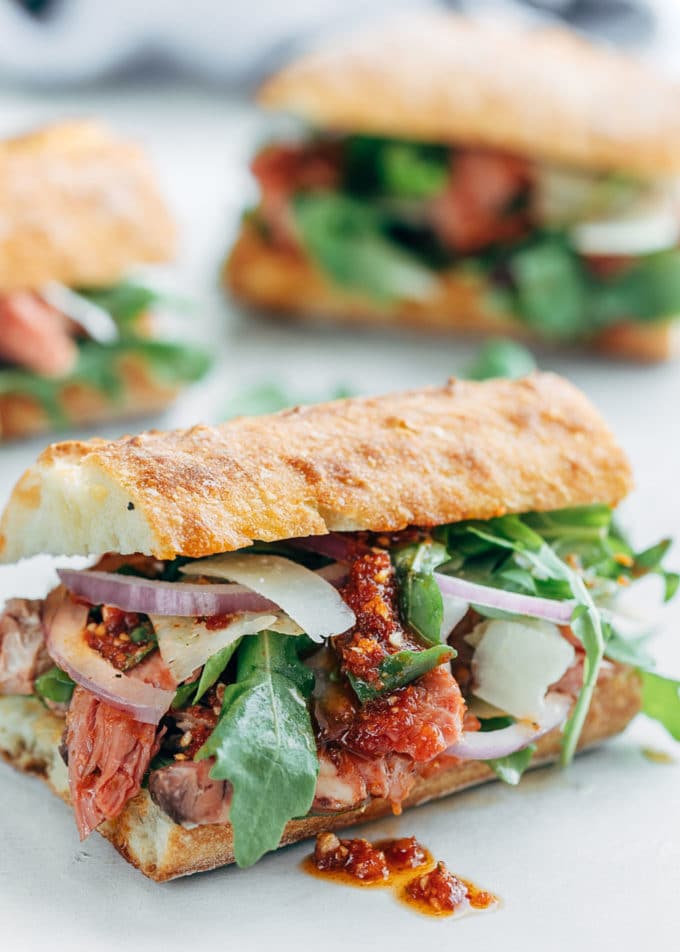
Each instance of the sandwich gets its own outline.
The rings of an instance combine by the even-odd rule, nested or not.
[[[148,160],[136,145],[113,136],[107,129],[93,122],[64,122],[0,143],[0,440],[40,433],[51,429],[155,412],[169,405],[182,386],[200,377],[206,369],[206,356],[199,349],[159,337],[151,313],[164,299],[151,289],[130,279],[132,266],[168,261],[175,246],[175,226],[159,193]]]
[[[497,777],[515,784],[526,768],[572,755],[622,730],[641,707],[678,734],[678,684],[656,674],[631,621],[630,594],[639,578],[656,573],[670,598],[679,580],[661,566],[668,542],[637,552],[613,520],[613,509],[631,487],[627,459],[600,417],[578,390],[555,375],[539,374],[515,381],[451,382],[447,386],[373,398],[353,398],[181,431],[52,445],[18,481],[0,522],[0,556],[5,563],[40,553],[94,555],[90,569],[60,568],[59,583],[44,600],[8,599],[0,625],[0,749],[9,764],[42,776],[72,807],[81,838],[96,829],[145,875],[160,881],[233,862],[246,867],[281,845],[403,809]]]
[[[680,264],[677,179],[680,168],[679,87],[638,63],[558,29],[520,30],[514,26],[432,12],[381,24],[302,57],[263,84],[260,104],[300,119],[298,135],[264,146],[251,165],[260,190],[258,205],[248,213],[224,269],[224,281],[238,299],[278,314],[444,331],[515,336],[567,345],[586,345],[613,355],[644,361],[664,360],[674,353],[680,309]]]

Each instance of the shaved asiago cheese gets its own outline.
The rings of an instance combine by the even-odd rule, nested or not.
[[[441,639],[444,643],[453,630],[467,613],[470,607],[468,602],[458,597],[442,593],[443,611],[442,622],[440,632]]]
[[[575,655],[574,649],[562,635],[556,625],[546,621],[528,618],[515,620],[495,619],[480,623],[466,639],[476,647],[472,661],[473,689],[476,696],[513,717],[540,722],[545,716],[545,698],[550,686],[559,680],[574,661]]]
[[[312,640],[319,642],[326,638],[343,633],[355,624],[355,615],[334,587],[320,575],[289,559],[274,555],[264,555],[235,552],[199,560],[183,566],[181,570],[184,575],[218,578],[234,581],[272,601],[297,623]]]
[[[280,619],[275,614],[244,613],[227,618],[223,627],[215,628],[207,626],[205,622],[180,616],[149,615],[157,637],[159,650],[162,658],[179,683],[185,680],[198,668],[202,667],[209,658],[233,642],[246,635],[252,635],[264,630],[280,630],[275,628]]]

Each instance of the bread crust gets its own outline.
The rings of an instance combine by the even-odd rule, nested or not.
[[[429,12],[396,18],[337,40],[327,48],[307,54],[268,80],[260,90],[260,103],[268,108],[290,112],[319,128],[432,142],[455,143],[505,150],[553,162],[595,169],[619,169],[652,177],[680,172],[680,115],[677,85],[629,57],[591,44],[568,31],[556,28],[524,30],[505,20],[479,21],[448,13]]]
[[[70,426],[99,423],[159,412],[166,408],[177,396],[181,387],[161,382],[152,376],[144,359],[138,355],[127,354],[118,361],[120,392],[114,401],[100,390],[84,382],[71,382],[64,385],[58,398],[59,408]],[[0,396],[0,442],[36,436],[54,430],[54,423],[39,401],[29,395],[9,392]]]
[[[0,562],[40,553],[144,552],[163,559],[183,555],[197,557],[237,549],[257,540],[271,541],[334,531],[396,531],[410,525],[431,526],[462,520],[595,503],[616,505],[631,488],[631,475],[626,457],[598,413],[575,387],[553,374],[535,374],[521,380],[451,381],[444,387],[295,408],[277,414],[164,433],[154,431],[115,441],[66,442],[50,446],[20,479],[0,521]]]
[[[119,817],[102,825],[99,830],[127,860],[148,877],[159,882],[233,863],[233,837],[230,825],[209,825],[186,829],[176,824],[153,803],[147,791],[143,790],[126,807]],[[64,726],[61,719],[45,711],[37,700],[28,698],[0,698],[0,754],[16,768],[40,775],[62,799],[68,800],[66,771],[56,749]],[[640,709],[641,687],[639,678],[632,669],[616,664],[612,673],[598,682],[578,748],[590,747],[623,730]],[[429,777],[419,780],[403,806],[407,808],[495,779],[493,772],[482,762],[464,762],[443,767]],[[372,799],[365,808],[333,816],[312,816],[288,823],[281,842],[282,846],[312,837],[320,831],[334,830],[387,815],[391,812],[391,805],[383,799]],[[557,759],[560,747],[560,730],[554,730],[539,740],[531,766],[539,766]]]
[[[501,335],[527,341],[546,342],[525,323],[492,304],[481,280],[473,275],[450,273],[437,278],[431,295],[417,300],[402,299],[385,303],[334,285],[313,262],[296,251],[274,247],[263,239],[252,224],[246,222],[224,265],[223,282],[233,295],[242,302],[268,311],[283,320],[311,320],[362,326],[409,327],[420,331],[472,335]],[[644,363],[660,362],[680,355],[680,322],[674,317],[644,324],[624,320],[602,331],[587,341],[585,345],[609,356]]]
[[[101,125],[91,122],[64,122],[0,143],[0,292],[38,288],[51,280],[73,287],[90,287],[115,283],[135,264],[165,261],[173,255],[175,246],[175,226],[169,211],[159,193],[152,170],[142,150],[133,143],[116,137]]]

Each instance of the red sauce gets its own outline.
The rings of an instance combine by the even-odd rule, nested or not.
[[[228,626],[233,618],[235,617],[235,613],[228,613],[206,617],[204,619],[206,629],[210,631],[220,630]]]
[[[366,887],[391,887],[403,903],[422,914],[439,917],[491,908],[499,903],[497,897],[466,880],[451,873],[443,862],[435,862],[433,855],[413,837],[383,840],[373,844],[365,839],[341,839],[331,832],[317,834],[315,852],[303,862],[303,867],[308,873],[348,885]]]
[[[351,564],[349,577],[342,593],[343,599],[356,615],[356,626],[351,632],[336,639],[335,644],[341,654],[344,671],[371,684],[379,691],[383,686],[378,670],[381,663],[387,656],[403,649],[421,647],[412,641],[404,630],[399,617],[396,578],[388,551],[372,551],[356,558]]]
[[[134,667],[155,649],[152,627],[139,614],[126,612],[104,605],[101,609],[101,621],[90,621],[85,630],[85,639],[88,645],[119,670],[126,671]]]

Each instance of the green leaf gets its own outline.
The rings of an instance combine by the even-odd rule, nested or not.
[[[444,546],[438,543],[424,542],[398,548],[391,552],[397,575],[400,611],[403,621],[429,645],[439,644],[441,640],[441,629],[443,618],[443,601],[440,589],[433,576],[434,569],[448,560],[448,554]]]
[[[491,732],[497,730],[503,729],[517,722],[513,717],[504,715],[487,718],[480,718],[479,720],[481,732]]]
[[[671,317],[680,311],[680,252],[675,248],[638,257],[632,266],[624,271],[593,283],[590,306],[593,321],[596,326],[602,326],[621,320],[622,316],[642,322],[651,322]]]
[[[514,282],[519,312],[524,321],[548,338],[563,339],[574,338],[591,330],[587,302],[587,287],[578,258],[563,241],[553,236],[541,240],[512,254],[508,260],[508,266]]]
[[[652,672],[641,670],[640,675],[642,679],[643,690],[642,695],[642,710],[647,716],[660,722],[676,741],[680,741],[680,681],[667,678]]]
[[[349,192],[364,196],[380,196],[410,199],[427,199],[443,191],[450,178],[450,150],[445,146],[418,143],[371,136],[356,135],[347,137],[344,142],[345,164],[344,185]]]
[[[196,689],[196,682],[192,682],[187,684],[183,684],[178,687],[174,698],[171,705],[172,709],[175,710],[181,709],[189,705]]]
[[[349,679],[359,700],[363,704],[380,696],[391,693],[407,684],[441,664],[456,656],[454,649],[444,645],[438,645],[420,651],[408,649],[397,652],[384,659],[378,670],[379,678],[383,686],[378,689],[372,684],[350,674]]]
[[[132,282],[123,282],[107,288],[77,290],[79,294],[108,312],[124,332],[141,315],[165,300],[164,296],[155,290]]]
[[[430,292],[433,282],[433,275],[418,259],[389,238],[383,228],[383,222],[378,209],[339,193],[318,191],[311,193],[300,193],[295,197],[292,207],[296,226],[306,250],[319,267],[338,285],[363,292],[386,303],[395,298],[417,298]]]
[[[467,369],[463,375],[467,378],[473,380],[481,380],[504,377],[514,379],[522,377],[532,373],[536,368],[536,363],[530,351],[520,344],[508,339],[499,338],[489,340],[480,348],[474,361]]]
[[[294,638],[269,632],[263,632],[243,641],[238,653],[236,682],[227,687],[218,724],[197,755],[197,759],[214,756],[216,761],[211,771],[212,778],[229,780],[234,788],[230,816],[234,834],[234,855],[239,867],[250,866],[266,852],[277,848],[287,821],[308,813],[315,794],[318,766],[315,738],[307,703],[315,678],[299,659]]]
[[[578,540],[600,541],[605,538],[612,524],[612,509],[603,503],[538,513],[530,513],[523,517],[524,521],[547,541],[559,540],[566,537],[571,542]]]
[[[203,696],[218,680],[226,668],[241,642],[241,638],[229,644],[208,659],[203,668],[192,703],[197,704]]]
[[[625,639],[613,631],[606,643],[605,656],[610,659],[624,664],[628,664],[635,667],[650,668],[654,667],[654,659],[647,649],[649,641],[649,635],[632,639]]]
[[[69,703],[74,690],[75,684],[71,678],[62,670],[58,666],[54,666],[39,676],[35,681],[34,686],[36,694],[41,698],[50,700],[57,703]]]
[[[536,749],[536,745],[530,745],[524,748],[504,757],[487,760],[486,763],[496,774],[503,782],[512,785],[517,785],[528,766]]]
[[[382,154],[382,179],[385,191],[389,194],[402,198],[427,199],[440,194],[446,187],[450,178],[450,165],[445,151],[413,143],[395,142],[387,145]]]

